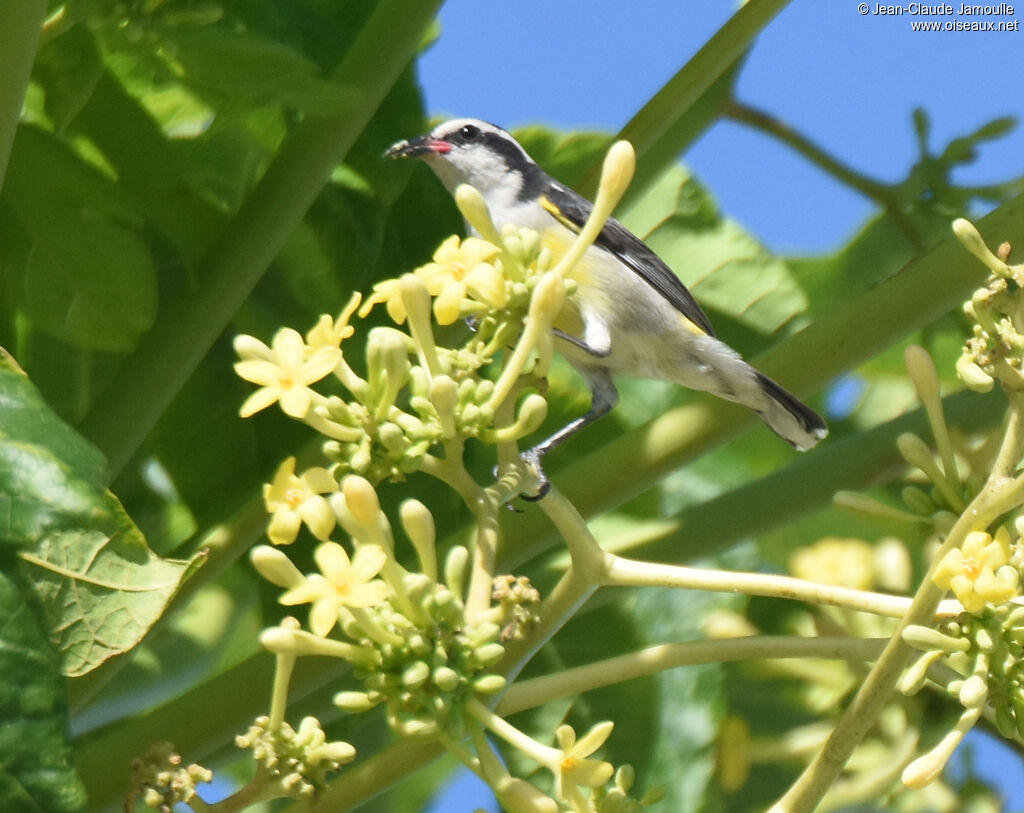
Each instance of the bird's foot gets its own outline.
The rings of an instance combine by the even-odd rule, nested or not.
[[[541,462],[543,451],[536,447],[521,454],[521,460],[534,471],[537,482],[537,490],[533,494],[521,493],[520,495],[523,500],[530,502],[536,502],[542,499],[549,493],[552,484],[545,474],[542,467]]]

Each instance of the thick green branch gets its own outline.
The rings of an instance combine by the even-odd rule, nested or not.
[[[758,34],[787,4],[790,0],[751,0],[742,6],[672,78],[644,106],[626,125],[616,137],[632,143],[640,160],[632,194],[636,193],[675,160],[681,150],[712,122],[718,111],[719,102],[728,98],[732,79],[728,74],[737,64]],[[596,165],[583,186],[584,190],[596,190],[600,167]]]
[[[0,0],[0,188],[2,188],[8,162],[17,126],[21,116],[25,95],[47,8],[46,0]]]
[[[518,683],[511,687],[497,707],[497,713],[506,716],[555,700],[682,666],[755,659],[801,658],[822,658],[855,661],[869,661],[878,656],[889,639],[818,638],[802,638],[782,636],[753,636],[751,637],[664,644]]]
[[[784,468],[685,509],[670,519],[646,525],[642,536],[634,539],[601,540],[608,551],[658,561],[694,560],[720,553],[742,539],[783,526],[812,510],[828,505],[835,493],[841,490],[860,491],[877,483],[881,474],[888,471],[901,471],[904,463],[896,447],[896,438],[906,431],[923,436],[927,433],[928,423],[923,409],[919,409],[844,440],[827,442],[812,454],[798,457]],[[964,391],[943,399],[943,408],[950,424],[968,433],[997,426],[1007,411],[1005,398],[999,391],[984,395]]]
[[[419,46],[423,32],[431,21],[442,0],[409,4],[403,0],[382,0],[332,78],[337,84],[358,90],[361,96],[354,108],[339,116],[307,121],[288,139],[246,203],[226,227],[206,257],[201,270],[202,290],[163,311],[154,327],[92,409],[82,426],[83,431],[108,457],[113,477],[127,462],[267,268],[321,190],[337,162],[345,156]]]

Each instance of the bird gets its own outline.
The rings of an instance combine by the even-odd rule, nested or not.
[[[599,236],[568,275],[577,284],[554,326],[557,349],[586,381],[592,394],[590,410],[521,455],[535,469],[540,482],[536,493],[526,499],[541,499],[551,487],[541,465],[544,455],[612,410],[619,402],[614,377],[623,376],[662,380],[747,406],[774,432],[798,450],[807,451],[829,434],[824,419],[783,387],[745,362],[738,353],[715,336],[710,320],[678,276],[646,244],[615,219],[609,218]],[[386,158],[414,157],[424,161],[452,195],[462,183],[475,187],[487,205],[492,220],[499,229],[506,224],[535,230],[556,259],[571,244],[591,213],[593,203],[546,174],[507,130],[475,118],[456,118],[437,125],[429,133],[397,142],[384,152]]]

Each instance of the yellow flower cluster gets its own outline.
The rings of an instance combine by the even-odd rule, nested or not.
[[[1000,604],[1018,595],[1019,572],[1010,564],[1011,548],[1009,532],[1002,526],[994,537],[984,531],[974,531],[967,535],[963,547],[949,551],[939,563],[932,577],[934,583],[943,589],[951,590],[969,613],[976,613],[982,610],[987,603]]]
[[[865,541],[847,538],[826,537],[808,547],[801,548],[790,557],[789,570],[797,577],[823,584],[866,590],[873,586],[875,578],[874,548]]]
[[[533,286],[550,264],[551,253],[541,247],[538,235],[530,230],[509,227],[496,237],[502,245],[477,237],[460,238],[456,235],[449,236],[433,254],[432,261],[414,270],[412,274],[422,281],[433,302],[432,306],[434,318],[439,325],[447,326],[462,318],[472,318],[508,308],[525,311]],[[360,309],[360,316],[365,317],[376,304],[383,303],[391,319],[401,325],[408,317],[400,279],[388,279],[376,284],[372,292]]]
[[[423,281],[433,300],[434,317],[440,325],[450,325],[463,316],[472,315],[486,309],[498,310],[506,306],[509,300],[502,262],[495,258],[502,252],[499,247],[475,236],[463,239],[453,234],[435,251],[432,262],[418,268],[413,273]],[[360,316],[366,316],[375,304],[383,302],[392,320],[399,324],[405,323],[407,316],[398,279],[389,279],[377,284],[360,310]]]

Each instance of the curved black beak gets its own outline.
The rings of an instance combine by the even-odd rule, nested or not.
[[[384,158],[401,158],[446,153],[451,150],[451,144],[426,135],[400,141],[388,148],[384,154]]]

